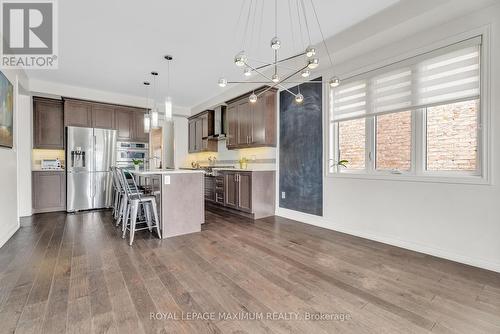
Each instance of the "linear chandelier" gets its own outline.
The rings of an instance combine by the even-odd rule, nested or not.
[[[257,95],[253,92],[249,97],[249,102],[256,103],[260,95],[273,88],[281,88],[294,96],[296,103],[303,103],[304,97],[300,92],[300,84],[306,82],[312,71],[319,66],[319,60],[316,49],[311,42],[311,36],[308,19],[306,11],[307,0],[288,0],[288,9],[291,28],[290,29],[292,36],[292,44],[295,44],[294,28],[294,24],[297,24],[300,30],[300,39],[303,39],[302,28],[303,24],[307,35],[307,43],[303,51],[294,55],[283,58],[279,58],[279,51],[282,44],[281,39],[277,36],[278,18],[278,1],[274,0],[274,36],[269,43],[273,53],[273,60],[269,62],[264,62],[252,59],[248,56],[244,49],[234,56],[234,64],[238,67],[243,68],[243,75],[249,77],[256,73],[263,81],[249,81],[245,80],[229,81],[223,77],[219,79],[218,83],[220,87],[225,87],[229,84],[264,84],[269,87]],[[254,31],[257,13],[260,2],[261,20],[264,12],[264,2],[267,0],[249,0],[250,2],[246,16],[246,21],[244,32],[243,41],[247,40],[247,33],[249,30]],[[333,62],[326,43],[313,0],[309,0],[322,40],[323,45],[330,61],[330,65],[333,67]],[[337,87],[340,83],[340,79],[335,76],[326,81],[332,87]],[[296,68],[288,66],[291,61],[300,59],[304,57],[304,62]],[[299,85],[297,94],[288,89],[285,84],[295,83]],[[240,12],[240,19],[244,9],[246,0],[244,0]],[[297,18],[293,19],[292,11],[296,10]],[[310,83],[327,83],[324,81],[310,81]],[[267,74],[270,69],[273,74]],[[254,63],[260,63],[260,65],[254,65]],[[282,71],[287,70],[288,74]]]

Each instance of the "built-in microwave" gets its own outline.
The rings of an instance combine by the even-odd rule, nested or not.
[[[116,160],[117,166],[122,167],[128,167],[133,166],[133,160],[142,160],[146,165],[148,162],[148,143],[121,142],[117,142],[117,148],[116,153],[117,155]]]

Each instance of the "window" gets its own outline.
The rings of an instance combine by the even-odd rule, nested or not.
[[[468,101],[426,108],[426,169],[430,171],[476,171],[478,167],[477,161],[478,145],[478,124],[479,100]]]
[[[405,112],[393,113],[376,117],[376,170],[388,170],[396,172],[407,172],[411,170],[412,142],[412,111],[403,111]]]
[[[481,149],[482,137],[481,127],[480,62],[481,36],[421,55],[353,77],[330,91],[330,161],[331,165],[328,170],[332,173],[372,174],[376,175],[393,174],[428,178],[437,176],[460,177],[482,176],[481,162],[484,157]]]
[[[365,170],[365,152],[366,142],[365,123],[365,119],[356,119],[354,120],[346,121],[338,123],[338,141],[339,145],[338,152],[339,152],[338,161],[347,160],[346,167],[350,170]]]

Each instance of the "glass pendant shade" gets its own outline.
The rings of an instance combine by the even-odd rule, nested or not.
[[[249,97],[249,102],[252,103],[256,103],[258,99],[257,95],[254,93],[252,93]]]
[[[319,59],[317,58],[311,58],[310,60],[309,58],[308,64],[308,68],[310,69],[314,69],[318,67],[319,63]]]
[[[272,49],[277,50],[280,48],[281,44],[281,42],[279,38],[278,37],[274,37],[271,41],[270,44]]]
[[[144,131],[145,133],[149,133],[151,128],[151,122],[150,115],[147,113],[145,113],[144,116]]]
[[[165,119],[170,120],[172,117],[172,98],[170,97],[166,97],[165,100]]]
[[[221,87],[226,87],[227,83],[227,79],[223,78],[220,78],[218,82],[218,85]]]
[[[247,58],[246,54],[242,51],[236,55],[234,59],[234,62],[236,66],[240,67],[244,66],[247,60]]]
[[[302,103],[304,99],[304,96],[300,93],[298,93],[295,97],[296,104],[297,103]]]
[[[330,87],[334,88],[339,86],[340,84],[340,79],[338,77],[334,77],[330,79],[329,82]]]
[[[308,58],[313,57],[316,53],[316,49],[313,47],[309,46],[306,50],[306,55]]]
[[[155,129],[159,127],[159,113],[156,107],[152,111],[150,116],[151,120],[151,125],[150,123],[151,128]]]

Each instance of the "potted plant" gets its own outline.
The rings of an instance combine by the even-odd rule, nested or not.
[[[141,163],[142,165],[142,160],[138,159],[132,159],[132,161],[134,165],[135,170],[138,171],[140,168]]]
[[[336,167],[337,169],[341,167],[346,168],[347,168],[347,164],[350,162],[347,160],[341,160],[337,162],[335,162],[330,166],[332,167]]]

